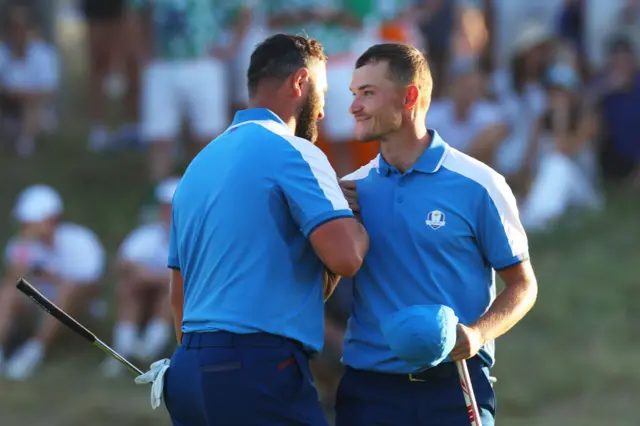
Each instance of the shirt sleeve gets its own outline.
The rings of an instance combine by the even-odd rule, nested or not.
[[[278,183],[288,202],[292,216],[307,238],[316,228],[324,223],[338,218],[353,217],[353,214],[339,186],[337,176],[323,152],[310,142],[304,139],[295,137],[286,137],[291,147],[285,151],[282,167],[278,171]]]
[[[352,172],[346,175],[341,179],[346,181],[353,180],[357,181],[366,178],[373,171],[378,169],[380,156],[379,154],[367,164]]]
[[[515,198],[510,188],[502,176],[496,175],[492,180],[491,184],[487,187],[481,202],[479,225],[477,232],[477,238],[484,256],[495,270],[502,270],[528,260],[529,256],[527,236],[521,223]]]
[[[170,229],[169,242],[169,246],[168,261],[167,266],[171,269],[180,270],[180,263],[178,250],[177,237],[175,222],[175,216],[172,212],[172,217]]]

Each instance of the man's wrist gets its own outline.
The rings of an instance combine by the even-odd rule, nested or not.
[[[486,345],[491,339],[489,337],[484,329],[481,324],[476,323],[469,327],[476,332],[480,339],[482,346]]]

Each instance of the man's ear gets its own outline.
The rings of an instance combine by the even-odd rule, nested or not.
[[[292,93],[294,97],[300,97],[303,95],[305,83],[309,80],[310,76],[310,71],[306,68],[301,68],[292,75],[291,81],[291,85]]]
[[[404,102],[406,110],[410,110],[414,108],[418,104],[419,96],[419,89],[414,85],[410,85],[407,90],[407,91]]]

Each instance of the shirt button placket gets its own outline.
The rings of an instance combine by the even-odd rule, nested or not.
[[[404,200],[404,192],[403,188],[404,186],[404,182],[402,177],[400,177],[397,183],[397,188],[395,192],[396,197],[395,198],[396,204],[402,204]]]

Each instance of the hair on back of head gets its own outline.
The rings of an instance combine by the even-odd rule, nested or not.
[[[269,37],[259,44],[251,55],[250,64],[247,74],[249,96],[254,96],[260,83],[265,80],[271,80],[282,81],[301,68],[307,67],[314,61],[326,62],[326,56],[323,47],[317,40],[301,35],[295,35],[279,33]]]
[[[427,60],[425,56],[421,51],[414,47],[406,44],[394,43],[385,43],[375,45],[366,50],[357,60],[355,67],[357,69],[367,65],[385,61],[388,65],[388,79],[399,85],[404,86],[415,84],[418,88],[421,94],[422,99],[421,104],[425,109],[429,107],[433,85],[431,71]]]

